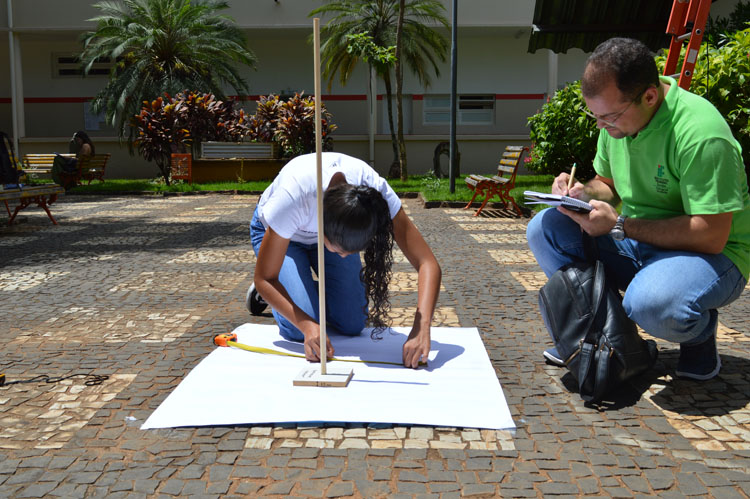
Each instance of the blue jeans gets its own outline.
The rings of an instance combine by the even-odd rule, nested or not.
[[[342,258],[326,249],[324,254],[326,293],[326,317],[327,331],[354,336],[360,334],[366,323],[367,315],[364,286],[360,278],[361,262],[359,253]],[[317,244],[303,244],[290,241],[279,275],[279,280],[295,304],[316,321],[319,322],[319,305],[318,282],[312,279],[311,267],[317,274],[318,262]],[[304,335],[296,326],[276,311],[271,310],[283,337],[293,341],[304,341]],[[250,226],[251,242],[256,256],[266,231],[258,217],[256,208]]]
[[[616,241],[607,234],[595,238],[600,259],[605,265],[608,275],[615,279],[620,290],[624,290],[623,305],[627,315],[651,335],[673,342],[690,345],[700,344],[715,334],[718,323],[717,309],[730,303],[739,297],[745,286],[746,280],[731,260],[723,254],[716,255],[664,249],[630,239]],[[541,268],[548,277],[568,263],[585,260],[581,229],[575,221],[551,207],[534,216],[527,226],[527,238],[529,246]]]

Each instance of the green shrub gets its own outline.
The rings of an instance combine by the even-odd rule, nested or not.
[[[706,98],[718,109],[729,125],[735,137],[742,146],[746,174],[750,177],[750,28],[728,34],[723,45],[717,48],[706,44],[702,45],[700,55],[697,60],[691,85],[691,91]],[[663,54],[656,58],[661,72],[667,59]],[[682,62],[679,60],[677,67],[681,67]]]
[[[585,104],[581,96],[580,82],[574,82],[557,91],[551,99],[543,106],[541,111],[527,120],[530,131],[530,137],[534,145],[525,165],[530,170],[543,174],[556,175],[563,171],[569,171],[574,162],[577,166],[576,177],[584,181],[594,177],[593,160],[595,156],[598,133],[595,120],[584,113]]]
[[[750,21],[750,1],[739,0],[728,17],[717,17],[709,16],[704,34],[703,41],[714,47],[723,45],[732,34],[738,31],[745,29]]]

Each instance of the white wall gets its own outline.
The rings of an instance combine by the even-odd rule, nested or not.
[[[312,10],[324,4],[324,0],[229,0],[230,8],[223,12],[233,18],[241,28],[279,28],[312,27],[312,20],[308,15]],[[71,28],[90,28],[93,24],[87,20],[99,14],[98,10],[93,7],[94,0],[11,0],[15,27],[20,28],[51,30]],[[459,26],[525,26],[530,24],[533,14],[534,0],[471,0],[459,2],[458,16]],[[7,0],[0,0],[0,26],[7,26]],[[452,0],[442,0],[446,17],[450,18]]]
[[[523,143],[529,139],[525,120],[542,106],[549,82],[547,49],[530,54],[526,51],[535,2],[531,0],[473,0],[459,2],[458,94],[493,94],[498,96],[495,107],[494,124],[458,127],[459,141],[466,171],[491,173],[506,143]],[[79,34],[94,27],[88,20],[100,12],[92,6],[94,0],[12,0],[15,29],[21,40],[27,138],[21,138],[21,152],[46,152],[63,148],[73,131],[84,128],[84,99],[93,97],[106,83],[106,78],[60,78],[52,76],[52,52],[78,52],[81,48]],[[324,4],[323,0],[231,0],[228,13],[247,34],[249,47],[258,57],[257,69],[242,68],[241,72],[248,81],[251,95],[263,95],[290,90],[313,94],[312,45],[307,41],[312,32],[312,21],[307,14],[315,7]],[[440,76],[433,78],[432,87],[424,88],[406,69],[404,89],[410,172],[420,173],[431,169],[433,150],[438,143],[448,139],[448,125],[424,125],[422,96],[450,93],[450,62],[449,57],[440,66]],[[365,97],[368,78],[366,65],[359,65],[345,87],[334,78],[330,90],[323,84],[323,93],[330,96],[325,103],[339,128],[334,137],[337,149],[367,159],[368,114]],[[132,158],[118,144],[113,130],[104,127],[90,134],[114,153],[111,173],[116,176],[143,175],[156,169],[137,158]],[[0,0],[0,99],[8,100],[11,92],[8,73],[7,0]],[[576,48],[558,56],[557,87],[579,78],[587,55]],[[386,172],[391,160],[389,134],[378,134],[376,148],[377,170]],[[11,132],[10,104],[0,101],[0,129]],[[737,2],[733,0],[721,0],[712,5],[712,15],[727,15]],[[382,101],[378,107],[378,131],[385,131],[385,107]],[[535,95],[532,99],[500,99],[509,94]],[[442,0],[446,17],[450,19],[452,0]],[[248,112],[254,112],[255,104],[250,101],[244,105]],[[382,96],[386,90],[381,81],[377,92]]]
[[[577,49],[570,49],[566,54],[558,54],[559,65],[558,68],[558,88],[563,87],[567,83],[573,82],[579,80],[581,78],[586,60],[589,54],[585,53],[581,50],[576,48]]]

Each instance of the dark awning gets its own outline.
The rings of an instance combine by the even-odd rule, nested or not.
[[[623,36],[641,40],[653,51],[669,46],[669,38],[665,33],[674,0],[536,0],[533,22],[533,30],[529,41],[528,52],[534,53],[539,49],[549,49],[556,53],[564,53],[571,48],[578,48],[590,53],[599,43],[616,36]]]

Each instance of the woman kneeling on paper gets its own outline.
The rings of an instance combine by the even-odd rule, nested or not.
[[[368,315],[376,336],[385,326],[389,309],[388,288],[391,275],[393,240],[418,272],[418,301],[412,329],[403,347],[403,362],[406,367],[416,368],[420,360],[426,361],[430,350],[430,326],[440,287],[441,269],[430,248],[401,207],[401,202],[387,182],[362,160],[336,153],[322,153],[322,179],[325,246],[326,320],[328,331],[357,336],[365,326]],[[310,268],[317,272],[317,174],[315,153],[291,159],[262,195],[251,221],[251,241],[257,257],[254,280],[257,291],[271,307],[283,338],[303,342],[306,359],[319,362],[321,353],[320,342],[318,283],[313,280]],[[334,350],[329,338],[326,347],[327,357],[333,357]],[[364,268],[360,259],[359,251],[364,251]]]

